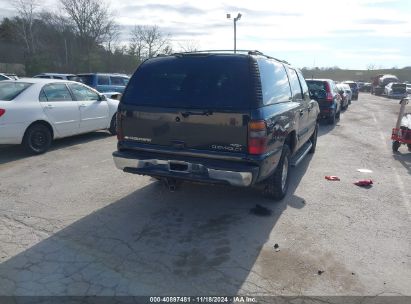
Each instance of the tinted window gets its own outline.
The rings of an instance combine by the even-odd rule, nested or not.
[[[323,81],[319,81],[307,80],[307,84],[309,88],[310,91],[317,91],[322,90],[327,91],[326,88],[326,83]]]
[[[41,75],[39,76],[35,76],[35,78],[52,79],[51,78],[51,76],[45,75]]]
[[[67,79],[71,81],[80,81],[80,78],[77,76],[73,75],[69,75],[68,77],[67,75]]]
[[[257,60],[258,63],[261,81],[263,97],[263,101],[264,105],[272,104],[274,103],[290,101],[291,99],[291,92],[289,84],[288,79],[284,66],[280,63],[273,60],[261,59]]]
[[[43,89],[42,89],[39,95],[39,101],[47,101],[47,96],[45,94]]]
[[[233,56],[186,56],[182,57],[167,57],[151,59],[140,66],[132,77],[122,98],[122,103],[129,104],[169,107],[208,108],[249,108],[250,97],[249,93],[251,84],[249,69],[249,62],[247,57]]]
[[[0,100],[6,101],[10,101],[17,97],[20,93],[27,89],[27,88],[32,85],[30,83],[14,82],[0,82]]]
[[[303,98],[302,91],[298,77],[296,71],[293,69],[288,69],[289,75],[289,79],[291,87],[293,97],[294,101],[296,99],[301,99]]]
[[[7,80],[8,78],[2,75],[0,75],[0,80]]]
[[[110,83],[109,76],[106,76],[98,75],[97,80],[98,85],[109,85]]]
[[[78,75],[79,79],[79,81],[89,86],[93,86],[93,75]]]
[[[126,85],[128,81],[128,79],[123,77],[110,76],[112,77],[110,77],[111,81],[111,85],[122,86],[126,86]]]
[[[98,94],[90,89],[84,86],[79,84],[71,83],[72,84],[69,84],[70,89],[71,89],[76,100],[99,100],[100,98]]]
[[[60,76],[53,76],[54,79],[58,79],[63,80],[64,78]]]
[[[70,93],[68,89],[65,84],[64,84],[58,83],[60,84],[49,84],[44,86],[43,89],[45,95],[48,101],[72,101],[72,98]]]
[[[309,100],[310,98],[309,90],[305,80],[302,74],[298,69],[297,72],[300,83],[303,93],[304,99],[305,99]]]
[[[358,87],[356,83],[347,83],[350,87],[352,89],[357,89]]]

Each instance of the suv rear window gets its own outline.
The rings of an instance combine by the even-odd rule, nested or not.
[[[127,104],[160,107],[175,108],[179,107],[190,108],[228,108],[245,109],[250,107],[250,87],[252,82],[250,78],[249,59],[245,56],[226,56],[222,55],[212,56],[194,56],[155,58],[147,61],[139,67],[130,80],[125,93],[122,99],[122,103]]]
[[[317,91],[322,90],[326,91],[326,82],[322,81],[320,81],[306,80],[307,84],[311,92],[312,91]]]
[[[32,85],[31,83],[13,82],[0,82],[0,100],[5,101],[10,101],[17,97],[17,96],[25,90],[30,86]]]

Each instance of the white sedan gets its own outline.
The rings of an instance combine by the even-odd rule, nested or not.
[[[38,154],[46,152],[54,139],[98,130],[107,129],[112,135],[116,133],[116,115],[119,101],[106,98],[95,90],[83,84],[71,81],[35,78],[18,79],[17,81],[7,80],[0,82],[0,144],[22,144],[30,153]]]

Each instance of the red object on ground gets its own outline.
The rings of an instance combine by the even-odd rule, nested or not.
[[[370,179],[365,179],[367,180],[360,180],[354,183],[355,185],[363,187],[372,185],[373,183],[374,182]]]
[[[340,181],[340,178],[336,176],[325,176],[325,180],[326,179],[330,181]]]

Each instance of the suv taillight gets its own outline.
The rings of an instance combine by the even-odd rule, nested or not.
[[[116,132],[118,141],[124,140],[124,135],[122,127],[122,122],[123,114],[122,116],[121,112],[117,112],[116,115]]]
[[[0,107],[0,117],[7,111],[5,109],[1,109]]]
[[[248,125],[248,153],[250,154],[257,155],[262,154],[266,152],[267,140],[267,130],[266,125],[264,120],[261,120],[257,121],[250,121]]]
[[[324,83],[326,84],[326,100],[329,101],[333,101],[333,94],[331,93],[331,89],[329,84],[328,82]]]

